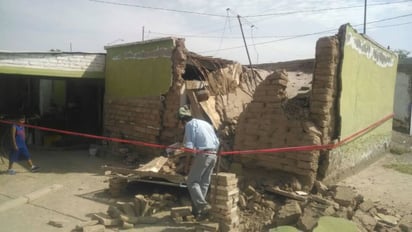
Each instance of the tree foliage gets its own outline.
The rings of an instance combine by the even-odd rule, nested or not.
[[[409,57],[410,52],[402,49],[397,49],[393,51],[398,54],[399,60],[401,60],[405,59]]]

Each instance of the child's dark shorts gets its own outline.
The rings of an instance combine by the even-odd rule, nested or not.
[[[23,147],[19,147],[18,150],[14,150],[14,149],[10,151],[9,156],[9,160],[13,162],[16,162],[22,160],[26,160],[30,159],[30,154],[27,147],[25,146]]]

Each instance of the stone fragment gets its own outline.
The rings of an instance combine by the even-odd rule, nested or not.
[[[120,216],[122,213],[116,206],[112,205],[110,205],[107,211],[107,213],[110,217],[115,218],[120,218]]]
[[[372,202],[372,201],[368,199],[368,200],[365,201],[359,205],[359,209],[365,212],[370,212],[368,211],[374,207],[374,202]]]
[[[62,228],[64,223],[67,221],[59,220],[50,220],[48,223],[48,224],[53,226],[55,227]]]
[[[116,206],[124,213],[128,216],[132,217],[136,216],[134,206],[135,205],[129,202],[124,202],[118,201],[120,202],[116,202]]]
[[[184,217],[192,215],[192,208],[189,206],[185,206],[181,207],[175,207],[171,209],[171,216],[172,218],[177,217]]]
[[[339,207],[339,204],[335,202],[321,197],[322,196],[315,195],[311,195],[309,198],[313,201],[326,205],[332,206],[336,209],[340,208]]]
[[[196,226],[196,230],[211,232],[215,232],[219,231],[219,223],[207,222],[205,223],[200,223],[200,224]]]
[[[317,212],[313,210],[309,207],[306,207],[304,210],[303,214],[299,219],[298,223],[297,224],[298,228],[303,230],[304,231],[310,231],[316,226],[318,218],[320,217],[317,213]]]
[[[277,215],[276,220],[276,224],[279,225],[295,225],[302,213],[301,209],[297,201],[292,200],[288,200],[284,206],[282,206]]]
[[[102,225],[98,224],[100,225],[95,225],[87,226],[83,227],[83,232],[103,232],[105,231],[105,227],[106,226]]]
[[[399,226],[403,232],[412,232],[412,214],[407,215],[403,216],[404,217],[400,220],[399,225]]]
[[[102,224],[106,226],[117,226],[121,224],[121,220],[119,219],[115,219],[111,218],[107,215],[103,213],[95,213],[97,214],[93,214],[93,217],[98,220],[100,224]]]
[[[329,189],[328,188],[328,187],[321,182],[319,181],[315,181],[314,183],[316,190],[316,192],[324,196],[326,195]]]
[[[364,228],[368,230],[366,231],[374,231],[375,226],[376,228],[377,221],[376,219],[368,214],[361,210],[357,210],[354,215],[352,220],[358,224],[362,225],[363,227]]]
[[[78,230],[83,230],[84,227],[89,226],[93,226],[98,224],[100,222],[97,220],[92,220],[84,222],[83,222],[76,225],[75,229]]]
[[[346,207],[350,206],[354,204],[354,200],[356,196],[356,192],[351,188],[346,186],[338,186],[335,193],[334,198],[336,202],[345,207]]]
[[[379,213],[377,213],[377,220],[384,223],[392,226],[396,226],[398,224],[399,218],[396,217],[391,215],[387,215]]]

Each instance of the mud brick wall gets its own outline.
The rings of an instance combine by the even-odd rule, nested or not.
[[[184,85],[184,80],[182,77],[185,71],[186,63],[187,59],[186,50],[183,39],[178,39],[176,42],[176,46],[172,53],[172,57],[173,65],[172,69],[173,81],[172,85],[168,92],[164,97],[163,105],[164,109],[162,117],[162,129],[160,137],[160,142],[163,144],[168,145],[172,144],[176,142],[181,142],[183,138],[183,129],[178,128],[179,124],[179,120],[177,118],[177,113],[180,106],[181,98],[181,92]]]
[[[235,139],[235,150],[250,150],[268,148],[278,148],[298,146],[320,144],[319,132],[316,129],[309,121],[288,116],[284,109],[284,105],[287,104],[287,98],[285,90],[288,82],[286,71],[276,71],[265,79],[257,88],[252,101],[240,116]],[[272,170],[278,170],[298,175],[303,178],[302,184],[308,188],[313,184],[317,172],[319,151],[309,151],[307,152],[269,153],[262,153],[242,155],[235,155],[235,159],[241,162],[246,167],[263,167]]]
[[[163,107],[162,102],[160,97],[142,97],[134,99],[114,98],[106,97],[104,104],[104,115],[105,119],[104,121],[105,135],[113,137],[141,141],[141,142],[158,143],[161,127],[161,118]],[[135,146],[134,149],[141,152],[148,152],[158,154],[161,150],[140,146]]]
[[[310,104],[310,115],[311,119],[315,124],[317,129],[321,131],[322,144],[327,144],[332,142],[331,140],[336,137],[337,115],[337,99],[338,71],[338,65],[340,57],[339,50],[339,42],[338,38],[334,36],[335,37],[326,37],[318,39],[316,46],[316,59]],[[317,176],[321,179],[325,177],[329,164],[330,151],[320,151],[320,159],[318,172]]]
[[[336,121],[336,105],[335,105],[337,93],[337,80],[339,57],[339,41],[337,37],[325,37],[318,40],[316,46],[316,60],[312,88],[312,92],[310,104],[310,110],[311,118],[315,124],[320,130],[322,133],[322,142],[325,144],[329,143],[334,136]]]

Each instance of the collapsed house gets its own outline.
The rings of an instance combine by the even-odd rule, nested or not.
[[[178,108],[185,104],[189,104],[195,117],[202,118],[213,124],[223,142],[223,151],[261,150],[259,149],[311,146],[325,146],[302,151],[298,149],[294,151],[239,154],[228,157],[229,165],[234,163],[241,164],[245,169],[262,168],[268,171],[265,175],[268,179],[277,175],[276,171],[287,173],[299,180],[304,190],[310,190],[315,180],[333,181],[357,167],[361,163],[371,160],[388,147],[391,137],[393,100],[397,61],[396,54],[382,47],[364,35],[359,34],[349,25],[343,25],[337,35],[319,39],[316,46],[316,55],[312,73],[298,72],[287,67],[272,72],[260,69],[247,68],[233,61],[200,56],[185,49],[183,39],[169,38],[111,46],[107,47],[104,110],[104,130],[106,135],[136,140],[149,143],[168,145],[182,140],[183,131],[178,126],[176,115]],[[155,156],[161,153],[161,149],[148,146],[137,146],[136,151],[140,153]]]

